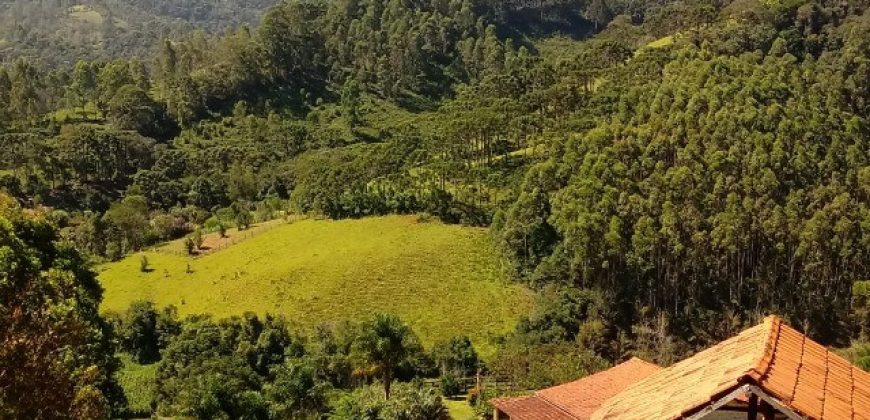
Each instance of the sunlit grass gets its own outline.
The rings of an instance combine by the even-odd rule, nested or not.
[[[503,261],[492,247],[487,230],[442,224],[438,222],[418,223],[416,216],[390,216],[357,220],[327,221],[305,220],[279,226],[225,249],[196,259],[155,251],[145,252],[152,272],[140,272],[141,254],[132,255],[122,261],[104,266],[99,278],[106,290],[103,310],[122,311],[135,299],[149,299],[160,305],[176,305],[181,314],[210,313],[220,317],[242,314],[246,311],[281,314],[304,328],[324,323],[363,319],[378,311],[395,313],[412,326],[426,345],[456,335],[469,335],[485,357],[493,348],[488,338],[511,330],[519,317],[530,312],[532,301],[529,290],[508,281]]]
[[[674,42],[674,36],[670,35],[656,40],[651,42],[646,45],[649,48],[663,48],[672,45]]]

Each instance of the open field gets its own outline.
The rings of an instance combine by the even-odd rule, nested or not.
[[[195,259],[158,250],[144,253],[149,261],[150,272],[140,272],[141,254],[132,255],[122,261],[104,266],[99,278],[106,289],[103,310],[122,311],[135,299],[149,299],[160,305],[176,305],[181,314],[210,313],[220,317],[242,314],[246,311],[281,314],[304,328],[322,323],[363,319],[378,311],[395,313],[412,326],[426,345],[459,334],[469,335],[485,358],[493,350],[487,338],[511,330],[519,316],[527,314],[532,306],[532,294],[521,286],[509,283],[501,260],[493,250],[486,230],[445,225],[438,222],[418,223],[416,216],[389,216],[356,220],[326,221],[304,220],[272,228],[227,248]]]

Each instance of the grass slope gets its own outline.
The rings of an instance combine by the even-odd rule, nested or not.
[[[122,311],[135,299],[149,299],[160,305],[176,305],[181,314],[210,313],[220,317],[241,314],[246,311],[282,314],[305,328],[323,323],[366,318],[376,311],[395,313],[411,325],[427,345],[463,333],[472,338],[484,357],[492,351],[488,337],[511,330],[518,317],[528,313],[532,305],[530,291],[507,281],[502,262],[491,247],[486,230],[446,225],[436,222],[418,223],[415,216],[390,216],[357,220],[327,221],[304,220],[276,227],[226,249],[194,259],[158,251],[146,252],[152,272],[140,272],[141,253],[103,267],[99,278],[106,289],[103,310]],[[186,273],[189,263],[193,273]]]
[[[663,48],[672,45],[674,42],[674,36],[670,35],[653,41],[647,44],[647,48]]]

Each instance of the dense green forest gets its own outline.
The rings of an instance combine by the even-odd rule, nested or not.
[[[482,374],[518,389],[541,387],[590,373],[634,354],[663,365],[731,335],[773,312],[828,346],[846,347],[857,362],[870,368],[870,87],[870,6],[866,0],[652,0],[634,3],[620,0],[288,0],[267,9],[269,2],[105,2],[5,2],[3,18],[28,24],[0,25],[4,65],[0,69],[0,188],[13,198],[0,213],[0,287],[18,292],[0,294],[0,362],[26,356],[15,339],[22,333],[35,340],[72,321],[50,317],[57,302],[28,297],[39,287],[71,294],[78,334],[96,334],[82,360],[61,364],[49,373],[67,381],[55,404],[39,405],[19,391],[17,400],[0,398],[0,416],[78,416],[130,412],[112,377],[119,364],[103,347],[106,333],[141,363],[159,363],[152,409],[162,415],[235,418],[304,417],[431,419],[445,416],[439,394],[409,380],[437,376],[444,395],[457,394],[457,378]],[[177,319],[172,310],[141,304],[102,320],[95,311],[99,298],[85,261],[111,261],[160,241],[188,236],[192,254],[202,233],[247,225],[291,213],[342,218],[401,213],[490,228],[494,240],[511,261],[514,278],[539,291],[538,308],[508,335],[493,339],[499,350],[492,360],[480,361],[464,337],[424,350],[403,321],[385,314],[363,324],[329,328],[310,336],[273,317]],[[102,17],[103,27],[89,31],[54,27],[83,4]],[[498,389],[476,384],[468,398],[481,413]],[[22,375],[0,375],[0,391],[41,386]],[[54,275],[80,285],[76,293],[49,279]],[[47,315],[18,321],[21,311]]]

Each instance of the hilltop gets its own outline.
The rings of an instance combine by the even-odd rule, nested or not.
[[[182,37],[199,30],[206,34],[219,34],[227,29],[242,25],[255,26],[266,9],[277,2],[273,0],[253,0],[241,2],[214,2],[202,0],[169,1],[165,0],[124,0],[61,2],[22,0],[0,2],[0,61],[11,61],[19,56],[37,58],[53,64],[69,64],[81,59],[106,59],[149,55],[162,37]]]

